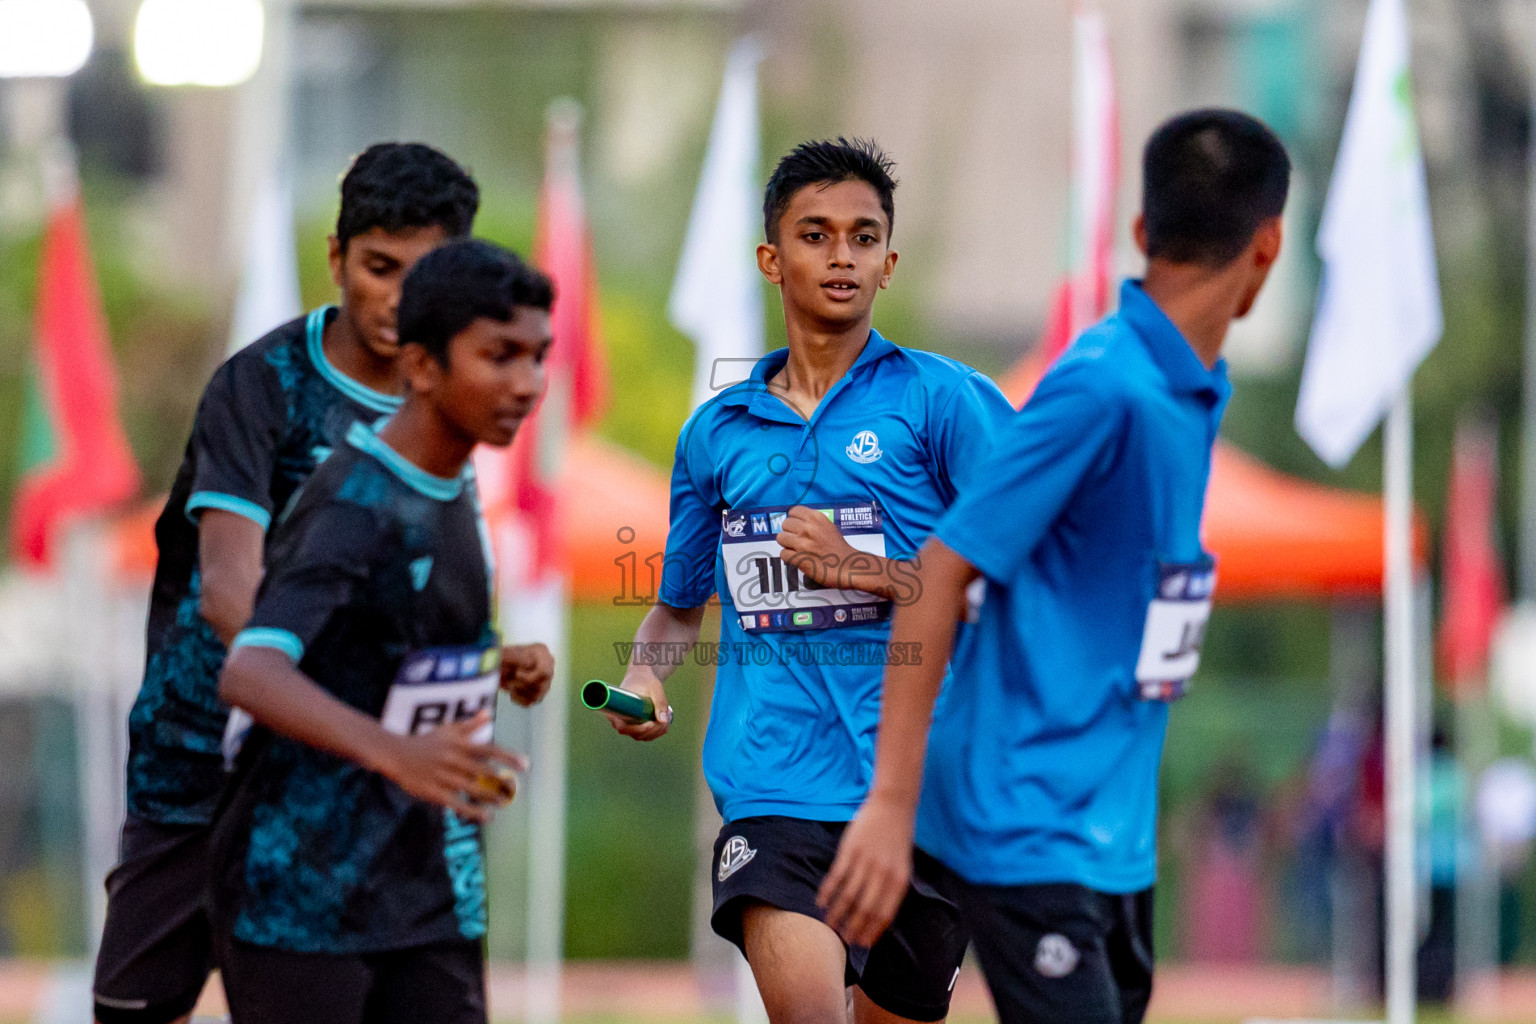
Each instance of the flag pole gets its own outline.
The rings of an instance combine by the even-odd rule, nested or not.
[[[1411,543],[1412,434],[1410,386],[1405,387],[1389,411],[1384,431],[1385,461],[1384,480],[1385,502],[1384,560],[1386,793],[1387,815],[1386,864],[1386,948],[1387,1024],[1411,1024],[1415,1017],[1416,992],[1417,884],[1414,867],[1415,731],[1413,573]]]
[[[1521,602],[1536,602],[1536,134],[1528,141],[1527,162],[1527,240],[1525,293],[1522,422],[1521,511],[1516,592]],[[1532,74],[1529,96],[1529,110],[1536,119],[1536,52],[1532,52]],[[1532,39],[1536,41],[1536,7],[1532,8]]]

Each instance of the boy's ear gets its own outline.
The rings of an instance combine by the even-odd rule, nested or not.
[[[756,252],[758,265],[761,273],[769,283],[775,286],[780,286],[783,282],[782,272],[779,262],[779,256],[778,247],[771,243],[763,243],[758,246]]]
[[[398,357],[398,363],[400,378],[406,385],[409,390],[427,394],[433,391],[441,379],[445,367],[420,343],[408,342],[401,345]]]
[[[1282,218],[1277,216],[1262,223],[1255,234],[1253,247],[1255,264],[1262,268],[1271,267],[1277,261],[1283,244],[1284,233]]]
[[[328,237],[328,262],[333,282],[338,289],[343,288],[343,275],[344,251],[337,236],[333,234]]]
[[[1133,223],[1132,229],[1134,242],[1143,256],[1148,254],[1148,237],[1144,215],[1138,214]]]

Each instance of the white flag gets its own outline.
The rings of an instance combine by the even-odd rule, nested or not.
[[[303,312],[298,275],[293,220],[292,189],[285,175],[274,171],[263,176],[255,194],[245,240],[241,276],[231,327],[228,352],[232,354]]]
[[[1371,0],[1359,62],[1339,153],[1318,236],[1318,249],[1324,264],[1318,307],[1306,359],[1296,414],[1297,431],[1325,461],[1338,468],[1347,463],[1410,381],[1415,369],[1441,337],[1443,321],[1423,161],[1412,105],[1408,27],[1403,0]]]
[[[702,172],[669,305],[669,318],[675,327],[695,341],[696,363],[692,405],[696,408],[723,387],[748,377],[750,362],[761,356],[765,348],[762,284],[754,253],[762,236],[757,73],[762,51],[754,37],[740,39],[729,55]]]

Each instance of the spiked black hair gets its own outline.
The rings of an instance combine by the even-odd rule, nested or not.
[[[779,223],[795,194],[807,186],[835,184],[846,181],[863,181],[872,186],[878,195],[887,220],[887,231],[894,230],[894,192],[898,183],[892,175],[894,164],[873,140],[838,138],[833,141],[814,141],[802,143],[780,161],[768,183],[764,199],[765,236],[770,243],[778,243]]]

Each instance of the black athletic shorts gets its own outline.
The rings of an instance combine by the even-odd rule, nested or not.
[[[213,965],[209,922],[204,909],[208,828],[204,825],[164,825],[129,816],[123,825],[118,864],[107,877],[107,914],[93,982],[96,1019],[103,1024],[166,1024],[192,1012]]]
[[[872,948],[849,947],[845,972],[848,985],[857,985],[874,1004],[889,1012],[915,1021],[938,1021],[947,1016],[951,996],[967,944],[957,906],[934,888],[930,876],[940,865],[921,851],[915,851],[914,875],[908,893],[892,925]],[[723,827],[715,843],[712,928],[744,951],[741,916],[745,906],[755,901],[824,921],[824,914],[816,904],[816,895],[835,857],[846,823],[810,821],[776,816],[742,818]]]
[[[1124,895],[1099,892],[1074,884],[1049,884],[1008,887],[972,885],[940,865],[937,885],[957,901],[1002,1024],[1140,1024],[1144,1019],[1153,988],[1152,888]]]
[[[458,941],[369,954],[343,955],[295,953],[233,941],[226,944],[220,960],[232,1024],[487,1024],[483,945],[477,941]]]

